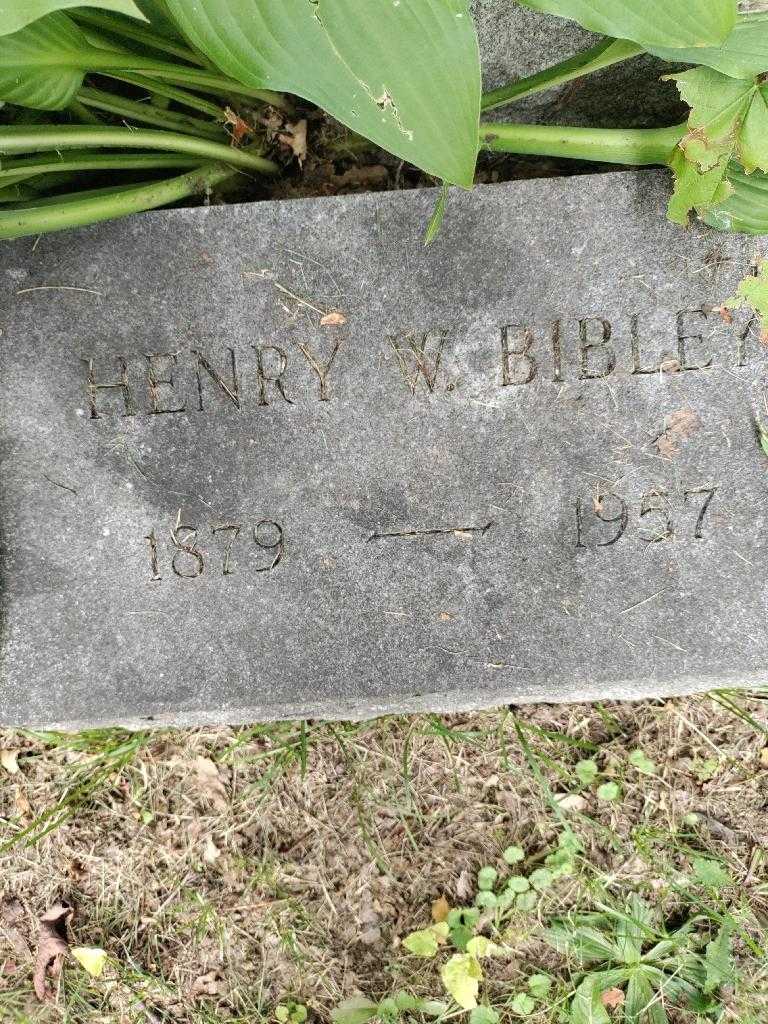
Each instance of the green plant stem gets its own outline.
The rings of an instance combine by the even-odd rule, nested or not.
[[[108,73],[113,72],[135,71],[144,72],[151,78],[168,79],[205,92],[232,94],[258,100],[262,102],[288,111],[292,110],[291,104],[280,94],[270,90],[254,89],[230,78],[203,70],[163,61],[125,51],[101,49],[94,49],[88,55],[87,71]]]
[[[0,188],[16,180],[53,172],[118,169],[122,170],[172,168],[198,165],[199,161],[196,157],[173,154],[149,153],[100,153],[87,150],[53,154],[48,158],[32,157],[4,160],[0,174]]]
[[[542,71],[484,94],[481,101],[481,110],[490,110],[522,98],[590,74],[643,53],[643,48],[632,42],[625,40],[605,39],[596,45]]]
[[[279,172],[278,165],[245,149],[239,149],[215,142],[184,135],[156,130],[109,127],[42,125],[18,126],[0,126],[0,155],[102,147],[113,148],[147,149],[189,154],[202,161],[215,160],[241,169],[270,174]]]
[[[126,73],[120,74],[112,73],[109,77],[116,80],[130,84],[145,90],[150,94],[160,96],[200,112],[212,119],[218,121],[223,121],[224,112],[222,107],[201,97],[187,91],[142,75]]]
[[[641,166],[666,163],[674,148],[688,128],[686,124],[656,129],[605,129],[519,124],[500,122],[480,122],[480,146],[486,149],[499,152],[556,157]]]
[[[130,99],[90,87],[82,87],[75,98],[84,105],[135,121],[152,125],[164,129],[216,140],[221,140],[224,135],[223,124],[216,124],[175,112],[161,109],[151,104]]]
[[[69,104],[67,109],[76,121],[86,125],[99,126],[102,122],[99,117],[76,99]]]
[[[9,239],[83,226],[156,208],[208,190],[235,174],[232,167],[217,162],[203,165],[178,177],[158,182],[131,186],[118,190],[111,189],[92,195],[85,193],[75,199],[59,202],[44,202],[39,206],[31,205],[0,212],[0,239]]]
[[[109,14],[86,9],[76,9],[69,14],[79,23],[92,26],[122,38],[130,39],[152,49],[168,54],[199,66],[206,65],[195,52],[182,44],[158,34],[136,22]]]

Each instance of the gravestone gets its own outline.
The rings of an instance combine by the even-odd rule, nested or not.
[[[494,113],[493,117],[514,121],[607,127],[650,127],[678,123],[687,118],[687,107],[681,102],[674,82],[662,81],[662,76],[675,69],[659,59],[643,55],[567,84],[528,97]],[[595,44],[600,37],[586,31],[572,21],[529,9],[512,0],[474,0],[472,7],[478,32],[485,90],[494,89],[522,77],[536,73]]]
[[[666,224],[667,174],[649,171],[453,190],[441,236],[426,250],[421,237],[435,198],[434,190],[159,212],[86,230],[6,243],[0,249],[0,724],[44,726],[248,721],[267,718],[369,716],[390,711],[470,708],[512,702],[644,697],[764,681],[768,662],[768,463],[756,437],[755,416],[764,411],[768,354],[755,321],[740,313],[728,324],[712,307],[731,294],[759,247],[758,241]]]

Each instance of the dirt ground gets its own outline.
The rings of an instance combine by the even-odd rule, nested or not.
[[[73,737],[0,731],[0,1020],[5,1024],[33,1021],[102,1024],[281,1020],[301,1003],[312,1018],[326,1020],[343,999],[360,993],[377,1001],[403,989],[416,996],[445,1000],[437,958],[419,958],[402,946],[403,937],[445,915],[440,909],[473,903],[478,868],[493,865],[501,874],[527,874],[546,862],[563,831],[576,833],[583,846],[574,872],[542,886],[534,907],[484,913],[477,928],[503,945],[503,955],[485,963],[482,999],[504,1021],[558,1022],[564,1018],[576,972],[573,963],[544,940],[544,929],[556,914],[620,904],[637,891],[669,927],[695,915],[734,919],[735,978],[720,991],[717,1016],[667,1008],[670,1022],[768,1021],[768,814],[768,697],[728,694],[663,701],[582,706],[531,706],[449,717],[384,718],[370,723],[307,723],[130,734],[107,730]],[[68,936],[71,946],[104,949],[108,956],[102,975],[92,978],[70,952],[44,1004],[34,994],[32,979],[39,917],[65,899],[74,909]],[[551,993],[532,1008],[515,1001],[532,973],[551,976]],[[501,855],[510,845],[522,848],[524,860],[510,869]],[[468,1016],[454,1005],[441,1019]],[[622,1020],[622,1007],[608,1007],[609,1019]]]

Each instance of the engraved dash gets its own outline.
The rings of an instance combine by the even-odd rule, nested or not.
[[[483,535],[496,524],[492,520],[481,526],[477,525],[417,530],[398,531],[375,533],[368,538],[369,542],[377,540],[426,536],[460,536],[468,534],[479,534]]]

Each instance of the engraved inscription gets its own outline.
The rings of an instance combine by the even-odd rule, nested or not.
[[[704,539],[706,517],[711,503],[718,490],[718,486],[696,486],[673,496],[665,489],[654,488],[642,494],[638,507],[633,510],[625,499],[613,493],[603,494],[585,501],[582,497],[576,497],[573,504],[575,519],[575,547],[579,549],[611,547],[624,537],[634,516],[637,521],[636,537],[643,543],[650,544],[673,540],[678,536],[683,536],[676,527],[676,522],[688,508],[694,509],[697,519],[688,536],[695,540]]]
[[[162,566],[166,566],[166,574],[182,580],[196,579],[208,571],[228,577],[239,571],[236,553],[238,539],[243,535],[250,543],[250,552],[241,542],[240,563],[243,571],[258,573],[268,572],[276,568],[285,554],[284,528],[275,520],[263,518],[250,527],[241,523],[223,522],[206,524],[214,543],[220,536],[223,540],[223,554],[220,562],[200,546],[206,530],[182,522],[182,513],[180,509],[176,522],[168,533],[168,550],[163,552],[154,528],[143,538],[148,542],[149,554],[150,582],[157,583],[165,579]],[[259,554],[254,562],[253,549]]]
[[[474,346],[472,336],[456,337],[456,330],[439,324],[395,334],[382,341],[408,394],[422,400],[432,396],[462,394],[455,381],[471,383],[471,374],[487,374],[486,383],[512,391],[528,386],[623,379],[639,383],[658,373],[663,381],[676,372],[706,372],[721,367],[734,371],[766,357],[755,316],[739,315],[725,321],[705,303],[671,313],[637,312],[612,320],[599,312],[559,317],[542,322],[514,318],[501,326],[481,325],[482,337]],[[343,369],[349,347],[337,339],[316,347],[304,339],[290,343],[251,344],[237,351],[231,346],[145,353],[141,360],[120,353],[107,362],[84,358],[84,384],[91,422],[110,416],[181,415],[224,410],[231,413],[289,407],[308,402],[329,402],[339,394],[348,402],[356,397],[343,391]],[[460,342],[458,350],[481,356],[490,343],[497,349],[486,358],[460,362],[461,377],[447,365],[455,342]],[[372,366],[381,365],[381,353],[366,341],[355,349],[355,359],[372,359]]]
[[[443,355],[443,350],[448,334],[447,330],[431,330],[424,333],[411,332],[390,339],[390,344],[395,354],[400,371],[413,396],[422,382],[428,394],[434,393]]]

